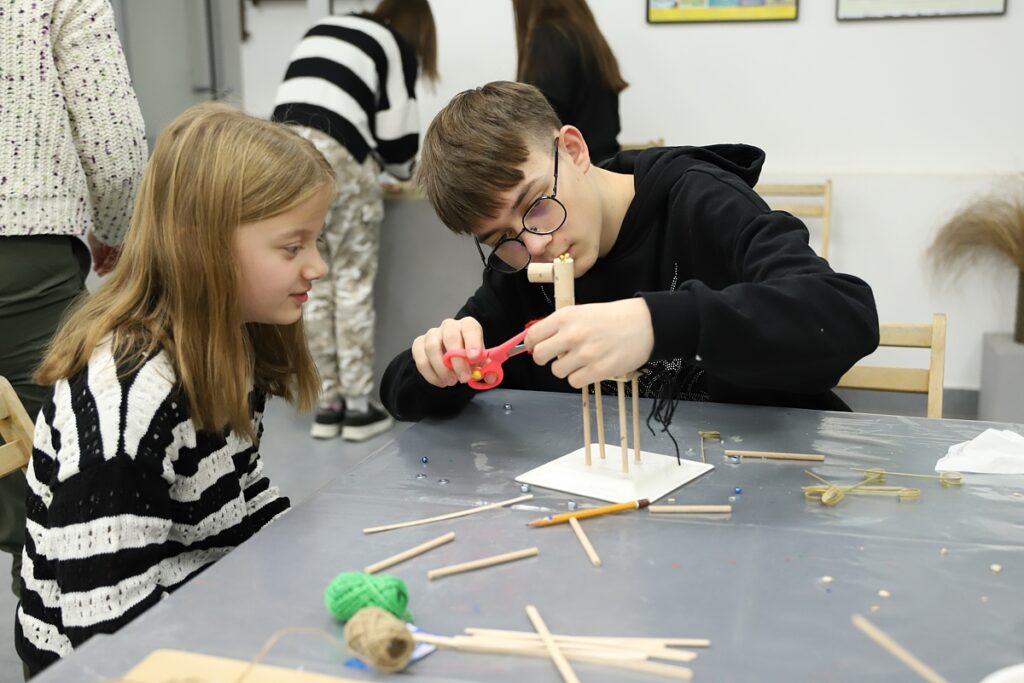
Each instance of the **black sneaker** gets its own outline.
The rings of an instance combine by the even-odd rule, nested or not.
[[[342,432],[343,424],[345,420],[345,410],[344,403],[339,400],[319,403],[315,418],[310,430],[310,434],[313,438],[324,439],[330,439],[338,437]]]
[[[393,424],[393,420],[380,404],[371,400],[368,405],[368,410],[364,412],[347,411],[343,418],[342,438],[348,441],[361,442],[369,439],[389,429]]]

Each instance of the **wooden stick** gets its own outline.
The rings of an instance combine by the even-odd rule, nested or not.
[[[629,470],[628,447],[627,418],[626,414],[625,385],[624,381],[620,379],[616,381],[618,396],[619,421],[620,433],[620,440],[622,464],[622,471],[628,474]]]
[[[649,510],[653,513],[699,514],[732,513],[732,505],[650,505]]]
[[[560,642],[589,643],[611,646],[638,647],[650,646],[665,647],[710,647],[710,640],[706,639],[611,636],[586,636],[553,634],[553,638]],[[510,638],[535,639],[539,637],[534,632],[467,627],[464,632],[475,635],[498,635]]]
[[[439,546],[454,540],[455,536],[455,532],[450,532],[432,540],[368,566],[363,571],[368,574],[373,574],[379,571],[424,553]]]
[[[579,652],[571,651],[564,653],[567,660],[598,664],[610,667],[652,674],[680,680],[688,681],[692,679],[692,670],[685,667],[646,661],[610,660]],[[511,643],[507,645],[500,645],[488,643],[473,644],[468,642],[457,642],[453,638],[418,632],[413,634],[414,640],[434,645],[443,648],[482,653],[511,654],[548,658],[548,653],[534,647]]]
[[[637,465],[641,463],[640,436],[639,395],[638,373],[633,373],[631,381],[632,405],[633,430],[634,452],[634,461]]]
[[[538,610],[532,605],[527,605],[525,609],[530,620],[559,671],[565,683],[580,683],[578,678],[575,674],[564,655],[552,637]]]
[[[590,410],[590,401],[589,399],[590,385],[585,385],[582,390],[582,401],[583,427],[585,451],[585,463],[588,467],[592,465],[591,456]]]
[[[468,571],[474,570],[538,555],[539,551],[537,547],[530,548],[492,556],[459,564],[448,566],[428,571],[428,576],[430,580]]]
[[[363,529],[363,534],[370,534],[390,530],[414,526],[457,518],[490,510],[528,500],[533,498],[533,494],[527,494],[503,501],[428,518],[382,526],[367,528]]]
[[[823,462],[825,459],[823,455],[819,454],[806,454],[782,452],[755,451],[739,450],[725,450],[725,455],[734,457],[767,459],[782,460],[807,461]]]
[[[595,398],[596,418],[598,437],[599,451],[599,455],[602,460],[606,458],[605,449],[605,436],[603,410],[602,397],[602,387],[600,382],[595,382]]]
[[[922,662],[900,645],[887,634],[873,624],[860,614],[853,614],[851,620],[854,625],[877,644],[920,676],[930,683],[949,683],[946,679]]]
[[[569,523],[586,553],[592,564],[596,567],[602,566],[602,562],[581,526],[576,518],[570,518]]]

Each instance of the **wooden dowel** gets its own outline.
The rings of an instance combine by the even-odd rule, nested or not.
[[[650,505],[648,508],[651,513],[701,514],[732,513],[732,505]]]
[[[825,458],[823,454],[808,454],[781,452],[755,451],[738,450],[725,450],[725,455],[734,457],[781,460],[806,461],[824,462]]]
[[[633,436],[634,448],[634,461],[637,465],[641,463],[640,437],[639,392],[638,373],[633,373],[631,381],[632,405]]]
[[[854,625],[877,644],[912,670],[929,683],[948,683],[948,681],[921,661],[900,645],[887,634],[873,624],[860,614],[853,614],[851,618]]]
[[[711,643],[709,639],[695,638],[672,638],[613,636],[586,636],[553,634],[554,638],[560,642],[591,643],[613,646],[640,647],[646,646],[667,647],[698,647],[703,648],[710,647]],[[483,628],[475,627],[467,627],[464,632],[475,635],[497,635],[510,638],[535,639],[538,635],[533,632]]]
[[[618,396],[620,439],[622,466],[622,470],[625,474],[629,472],[628,445],[627,420],[626,411],[625,388],[625,383],[621,379],[616,381]]]
[[[450,532],[432,540],[368,566],[364,570],[365,573],[372,574],[424,553],[439,546],[454,540],[455,536],[455,532]]]
[[[627,661],[603,659],[594,655],[571,651],[564,653],[566,658],[572,661],[592,663],[608,667],[640,672],[681,680],[688,681],[692,679],[692,670],[686,667],[646,661]],[[457,642],[453,638],[418,632],[413,634],[414,640],[443,648],[482,653],[509,654],[548,658],[547,652],[538,648],[511,643],[502,645],[483,643]]]
[[[546,649],[559,671],[565,683],[579,683],[579,680],[562,652],[552,637],[538,610],[532,605],[527,605],[525,609],[530,620],[541,639]]]
[[[600,458],[604,460],[606,456],[605,451],[605,435],[603,409],[602,396],[602,387],[600,382],[595,382],[595,398],[596,420],[598,436],[599,454]]]
[[[592,466],[591,455],[590,413],[590,398],[589,400],[590,385],[585,385],[582,390],[582,402],[583,424],[585,459],[585,465]]]
[[[363,529],[363,534],[370,534],[390,530],[414,526],[457,518],[490,510],[528,500],[533,498],[533,494],[527,494],[503,501],[446,514],[433,517],[388,525],[368,528]]]
[[[536,547],[501,554],[467,562],[435,569],[428,572],[428,579],[432,580],[450,575],[492,566],[538,555],[540,550]]]
[[[570,518],[569,523],[577,537],[593,566],[598,567],[602,566],[602,562],[580,524],[576,518]]]

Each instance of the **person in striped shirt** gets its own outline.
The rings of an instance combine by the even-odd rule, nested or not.
[[[120,261],[95,293],[78,304],[55,337],[35,377],[40,384],[54,387],[36,422],[33,453],[28,469],[27,524],[15,634],[16,649],[32,676],[98,633],[113,633],[288,510],[289,503],[263,474],[259,448],[266,396],[279,396],[309,409],[315,404],[319,380],[306,344],[301,309],[313,282],[327,274],[316,246],[334,190],[333,172],[317,149],[285,126],[245,115],[226,105],[204,104],[187,109],[162,132],[145,171]]]
[[[277,95],[272,119],[292,125],[324,154],[337,174],[337,189],[321,248],[329,269],[329,276],[314,286],[305,314],[310,344],[321,378],[321,399],[311,431],[312,437],[363,441],[390,428],[392,419],[377,401],[369,399],[373,388],[374,330],[373,287],[377,269],[379,234],[384,209],[379,176],[382,170],[400,179],[409,178],[420,140],[415,91],[419,70],[431,81],[437,81],[435,25],[428,0],[383,0],[372,13],[325,17],[313,26],[296,47]]]

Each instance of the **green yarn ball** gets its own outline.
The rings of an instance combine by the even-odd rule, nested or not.
[[[369,606],[376,606],[386,610],[403,621],[411,621],[412,615],[407,611],[408,597],[406,585],[401,579],[386,575],[372,575],[354,571],[339,574],[330,582],[325,591],[324,597],[327,610],[339,621],[346,622],[361,608]]]

